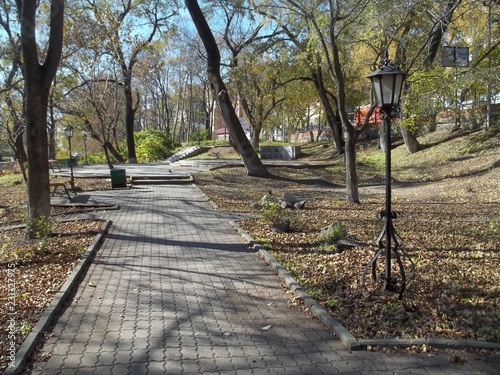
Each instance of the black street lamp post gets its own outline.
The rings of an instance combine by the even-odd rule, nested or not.
[[[383,128],[385,132],[386,149],[385,164],[386,162],[385,175],[385,210],[380,213],[380,217],[384,219],[384,226],[377,240],[379,250],[365,268],[365,272],[363,276],[363,282],[366,287],[366,274],[371,270],[373,281],[384,285],[384,290],[399,294],[400,299],[404,292],[408,281],[405,272],[401,258],[400,248],[402,244],[398,241],[397,234],[394,228],[392,220],[397,217],[396,212],[392,212],[391,201],[391,119],[393,111],[398,109],[404,81],[407,74],[398,68],[394,63],[385,58],[380,64],[367,78],[370,78],[377,105],[381,110],[383,122]],[[376,263],[378,259],[383,254],[385,257],[385,263],[384,272],[378,275]],[[392,258],[395,258],[399,271],[399,275],[392,272]],[[385,236],[385,244],[383,241]]]
[[[74,178],[73,169],[73,161],[71,149],[71,139],[73,135],[73,128],[71,125],[67,125],[64,129],[65,135],[68,140],[69,150],[69,161],[68,161],[70,168],[70,181],[71,187],[73,192],[75,192]]]
[[[87,152],[87,133],[83,133],[84,148],[85,158],[85,165],[88,165]]]

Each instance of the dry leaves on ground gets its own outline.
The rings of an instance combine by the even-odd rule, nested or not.
[[[52,207],[52,218],[45,223],[47,231],[34,240],[26,240],[23,224],[26,211],[26,188],[19,173],[2,177],[2,194],[0,200],[0,224],[3,228],[0,232],[0,279],[4,281],[0,285],[0,299],[4,308],[0,309],[0,372],[9,365],[11,352],[15,353],[73,270],[102,227],[103,222],[99,220],[85,220],[62,222],[55,219],[75,210],[75,207]],[[104,187],[102,180],[85,179],[77,182],[88,191]]]
[[[316,175],[321,171],[308,169],[291,171],[284,168],[273,168],[274,179],[248,178],[240,168],[197,175],[197,184],[221,209],[251,213],[258,217],[264,212],[257,203],[270,190],[276,197],[288,191],[307,202],[304,210],[287,210],[281,214],[291,218],[291,232],[275,233],[270,228],[270,223],[257,218],[240,222],[241,226],[254,238],[264,245],[307,291],[353,334],[359,338],[446,338],[500,341],[500,233],[499,222],[500,202],[497,198],[483,202],[476,201],[477,197],[464,189],[453,189],[451,180],[447,187],[451,200],[446,202],[437,187],[427,183],[417,193],[418,201],[413,200],[414,194],[395,194],[393,207],[400,215],[394,222],[397,231],[404,244],[405,251],[414,263],[416,272],[402,299],[382,293],[379,286],[371,281],[371,272],[364,269],[377,251],[376,241],[384,222],[377,219],[377,213],[384,208],[384,188],[378,184],[361,189],[362,205],[347,205],[343,200],[344,188]],[[318,241],[321,228],[337,222],[344,227],[348,237],[371,246],[340,251],[336,246],[326,246]],[[367,273],[366,289],[362,276]],[[383,256],[377,264],[385,265]],[[409,272],[411,267],[405,263],[405,269]]]
[[[85,251],[97,235],[102,225],[102,221],[76,221],[62,223],[54,222],[51,237],[28,241],[24,239],[24,229],[13,229],[0,232],[0,278],[6,282],[0,284],[0,297],[6,307],[0,310],[0,352],[2,356],[0,362],[0,368],[4,368],[9,361],[8,355],[12,344],[17,350],[73,270]]]

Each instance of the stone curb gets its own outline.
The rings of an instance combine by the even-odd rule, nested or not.
[[[230,223],[241,236],[248,242],[249,246],[256,250],[259,254],[283,280],[291,291],[301,298],[304,303],[315,316],[339,338],[345,347],[349,350],[361,350],[369,347],[404,348],[410,347],[415,345],[419,346],[426,345],[434,348],[459,350],[472,349],[500,350],[500,343],[483,341],[429,338],[425,339],[357,339],[339,322],[334,319],[327,311],[305,292],[297,282],[276,259],[269,254],[267,250],[256,241],[242,228],[236,222],[232,221]]]
[[[230,223],[248,242],[251,247],[259,253],[259,254],[283,280],[291,291],[300,297],[304,303],[313,314],[338,337],[346,348],[350,350],[359,350],[361,347],[358,340],[353,336],[323,308],[311,297],[307,294],[297,282],[279,262],[273,257],[242,228],[235,222],[232,221]]]
[[[87,249],[73,271],[42,315],[33,329],[23,342],[16,354],[16,359],[13,367],[9,367],[4,371],[3,375],[16,375],[21,374],[29,359],[33,355],[45,332],[52,323],[56,315],[60,310],[71,292],[77,281],[82,274],[94,255],[97,251],[107,230],[111,224],[111,220],[106,220],[101,227],[99,232]]]

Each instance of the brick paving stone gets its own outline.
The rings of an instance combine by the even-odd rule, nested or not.
[[[80,352],[77,352],[73,353],[69,353],[64,359],[62,368],[66,369],[78,369],[81,365],[81,360],[83,356],[84,355]]]
[[[146,348],[142,349],[135,349],[135,347],[129,355],[130,357],[130,361],[136,363],[147,363],[148,361],[148,352]]]
[[[81,359],[81,366],[79,367],[90,367],[88,368],[96,367],[98,360],[98,353],[94,352],[89,352],[87,349],[83,354],[83,355]]]
[[[116,375],[122,374],[126,374],[131,372],[131,368],[130,364],[126,364],[118,363],[120,364],[115,364],[111,369],[111,374]]]
[[[69,352],[72,353],[82,353],[85,351],[87,344],[87,342],[79,342],[75,341],[70,345],[69,350]]]
[[[95,369],[94,370],[93,374],[96,375],[112,375],[113,373],[113,367],[112,365],[102,366],[103,365],[99,366]]]
[[[131,362],[131,360],[132,356],[130,351],[116,351],[113,360],[114,365],[115,364],[127,364]]]
[[[94,367],[90,368],[82,367],[76,370],[77,371],[72,373],[75,375],[94,375],[95,368]],[[75,371],[74,369],[73,371]]]
[[[157,375],[166,374],[165,363],[162,359],[162,361],[158,361],[150,360],[150,362],[148,364],[148,374]]]
[[[183,372],[183,373],[188,374],[199,374],[201,370],[199,361],[195,359],[182,359],[182,363],[181,364]]]
[[[172,361],[167,361],[165,365],[167,375],[168,374],[183,374],[182,362],[180,360],[176,361],[177,360],[170,360]]]
[[[63,369],[60,373],[60,375],[75,375],[75,373],[79,370],[76,370],[72,368],[67,368]]]
[[[36,367],[38,368],[31,369],[30,372],[31,375],[42,375],[44,372],[44,368],[42,367]]]
[[[203,374],[214,372],[218,371],[218,367],[215,360],[213,359],[206,358],[202,358],[198,360],[198,361],[200,369],[200,373]]]
[[[44,370],[44,373],[49,374],[55,374],[59,373],[62,369],[63,363],[66,356],[52,355],[49,361],[40,363],[40,362],[34,364],[33,368],[40,368]]]
[[[148,351],[147,356],[149,361],[156,362],[165,362],[165,354],[163,349],[161,348],[149,348]]]
[[[174,349],[170,348],[168,348],[165,350],[165,354],[164,356],[166,360],[167,363],[171,361],[179,361],[181,358],[181,349],[179,348]]]
[[[115,352],[101,352],[99,356],[98,357],[98,362],[96,367],[105,366],[111,366],[114,364],[114,360]]]
[[[103,212],[100,216],[111,219],[113,223],[98,253],[90,265],[72,300],[53,327],[52,334],[42,350],[51,351],[52,357],[46,362],[34,362],[31,374],[54,375],[64,373],[91,375],[192,374],[242,375],[249,374],[386,374],[489,374],[492,368],[453,363],[445,352],[432,356],[347,351],[336,337],[317,321],[299,308],[288,306],[289,296],[281,287],[281,280],[255,251],[249,249],[243,240],[228,223],[235,216],[212,209],[192,186],[152,186],[90,193],[91,198],[100,202],[119,205],[119,210]]]

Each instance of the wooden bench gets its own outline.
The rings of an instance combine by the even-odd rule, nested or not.
[[[54,167],[54,166],[57,167],[58,171],[62,171],[61,170],[58,160],[50,159],[49,162],[49,166],[52,171],[55,172]]]
[[[65,193],[71,201],[71,198],[69,190],[66,185],[66,184],[70,182],[62,182],[53,181],[55,182],[50,182],[50,187],[53,187],[52,196],[54,196],[58,188],[61,187],[63,188]]]

